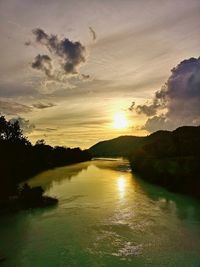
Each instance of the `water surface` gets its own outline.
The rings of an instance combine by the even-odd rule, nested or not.
[[[131,174],[128,163],[122,160],[95,160],[93,161],[47,171],[36,176],[29,181],[32,186],[42,185],[47,195],[54,196],[59,199],[59,204],[55,207],[25,211],[16,214],[3,217],[0,221],[0,254],[6,255],[7,259],[4,263],[0,263],[0,267],[72,267],[123,266],[184,267],[200,267],[200,203],[190,198],[170,193],[161,188],[148,184]]]

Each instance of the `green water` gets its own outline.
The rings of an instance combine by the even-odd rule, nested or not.
[[[54,196],[59,199],[59,204],[55,207],[26,211],[0,218],[0,255],[6,256],[6,261],[0,263],[0,267],[68,267],[78,266],[82,267],[113,266],[123,266],[184,267],[200,267],[200,203],[190,198],[169,193],[163,189],[148,184],[131,174],[127,162],[120,160],[114,161],[102,160],[93,161],[60,168],[44,172],[30,180],[30,185],[42,185],[45,189],[47,195]]]

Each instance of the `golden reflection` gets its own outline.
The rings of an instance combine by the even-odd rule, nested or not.
[[[117,181],[118,190],[119,192],[120,198],[124,198],[126,189],[126,180],[124,176],[125,175],[120,175]]]

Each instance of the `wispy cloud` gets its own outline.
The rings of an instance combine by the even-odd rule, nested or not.
[[[35,108],[39,109],[43,109],[50,108],[56,106],[56,104],[52,103],[48,102],[50,103],[45,103],[37,102],[39,103],[34,103],[32,106]]]
[[[90,32],[93,40],[94,42],[97,38],[97,36],[95,30],[91,27],[89,27]]]
[[[4,101],[0,100],[0,113],[8,115],[14,115],[22,113],[27,113],[33,110],[32,109],[30,106],[29,106],[15,102],[11,101]]]

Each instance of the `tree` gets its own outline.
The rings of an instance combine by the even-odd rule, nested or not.
[[[0,116],[0,140],[5,140],[6,134],[7,122],[4,116]]]
[[[35,145],[38,146],[44,146],[45,144],[45,140],[44,139],[40,139],[36,141]]]
[[[0,116],[0,140],[11,141],[9,142],[15,143],[19,143],[19,142],[27,145],[31,143],[27,140],[27,138],[23,136],[23,133],[18,120],[14,120],[7,121],[4,116]]]

